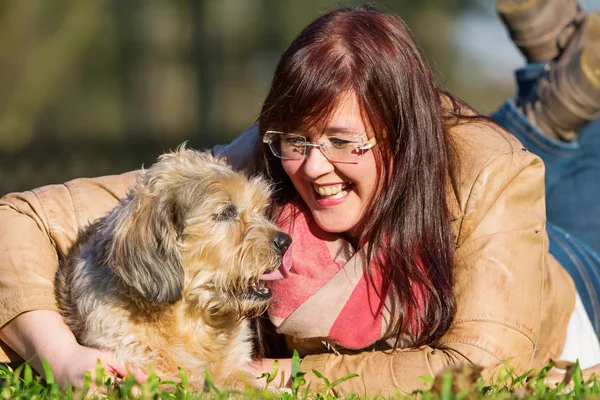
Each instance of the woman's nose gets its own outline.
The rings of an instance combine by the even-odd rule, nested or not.
[[[305,174],[308,178],[315,179],[328,173],[332,172],[334,168],[333,164],[324,156],[320,147],[308,147],[303,167]]]

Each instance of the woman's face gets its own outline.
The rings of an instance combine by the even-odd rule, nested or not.
[[[361,233],[354,230],[359,224],[375,192],[378,171],[373,150],[369,150],[360,155],[358,164],[333,163],[326,158],[319,148],[307,148],[308,152],[302,160],[281,160],[284,169],[291,179],[295,187],[311,211],[318,225],[326,232],[347,233],[354,237]],[[321,143],[328,135],[338,138],[366,136],[365,140],[372,138],[373,134],[363,122],[356,94],[352,93],[342,97],[333,114],[333,117],[322,131],[297,132],[313,143]]]

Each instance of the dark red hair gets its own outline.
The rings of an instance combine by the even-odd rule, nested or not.
[[[374,131],[378,146],[374,149],[380,170],[377,201],[373,201],[363,219],[361,236],[356,241],[366,245],[370,259],[378,259],[382,274],[398,296],[392,313],[398,317],[391,329],[397,338],[408,338],[411,346],[432,344],[446,332],[455,314],[456,305],[452,282],[454,263],[454,244],[446,198],[452,155],[441,103],[442,94],[427,63],[398,16],[379,11],[369,5],[333,11],[320,17],[303,30],[281,57],[259,118],[261,136],[267,130],[293,131],[327,123],[341,95],[350,91],[357,95],[364,119]],[[293,200],[298,195],[278,160],[263,146],[264,164],[261,168],[276,184],[276,204],[281,205]]]

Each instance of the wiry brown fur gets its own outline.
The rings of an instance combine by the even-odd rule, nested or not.
[[[182,147],[178,151],[164,155],[148,170],[142,172],[127,197],[110,214],[93,225],[81,237],[67,261],[57,272],[56,293],[61,313],[81,344],[114,351],[123,361],[144,369],[150,364],[159,375],[168,379],[177,379],[177,366],[184,369],[191,384],[202,389],[205,367],[210,369],[211,377],[219,384],[234,385],[240,381],[242,366],[251,359],[251,335],[246,316],[264,311],[268,301],[249,289],[266,272],[277,268],[281,262],[281,249],[273,244],[279,229],[264,216],[270,196],[267,184],[261,178],[250,179],[215,160],[207,153],[199,153]]]

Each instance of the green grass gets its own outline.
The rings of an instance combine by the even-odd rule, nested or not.
[[[98,377],[93,383],[88,373],[83,388],[75,389],[71,388],[61,389],[54,380],[50,368],[46,365],[46,381],[36,375],[27,363],[13,370],[0,363],[0,399],[80,399],[84,398],[111,399],[232,399],[333,400],[337,398],[335,388],[344,381],[356,377],[356,374],[351,374],[332,382],[317,371],[313,371],[318,378],[323,380],[326,388],[323,393],[310,394],[296,354],[293,361],[292,380],[292,388],[286,392],[276,393],[265,390],[248,389],[244,391],[224,390],[216,387],[207,374],[204,391],[196,392],[190,391],[183,373],[179,382],[162,382],[150,372],[148,382],[139,383],[132,379],[125,379],[117,384],[112,377],[105,376],[100,365],[96,373]],[[435,378],[421,377],[429,385],[429,389],[413,393],[411,397],[418,397],[425,400],[434,399],[448,400],[471,399],[517,399],[540,398],[545,399],[600,398],[600,384],[594,375],[588,381],[584,381],[581,370],[577,362],[568,368],[565,379],[560,384],[548,385],[543,381],[553,364],[550,364],[537,373],[531,371],[520,376],[513,376],[505,370],[499,372],[493,383],[485,383],[480,377],[478,368],[466,365],[450,368]],[[277,371],[275,366],[273,372],[262,374],[268,384],[272,382]],[[351,395],[346,398],[357,400],[365,398],[357,395]]]

